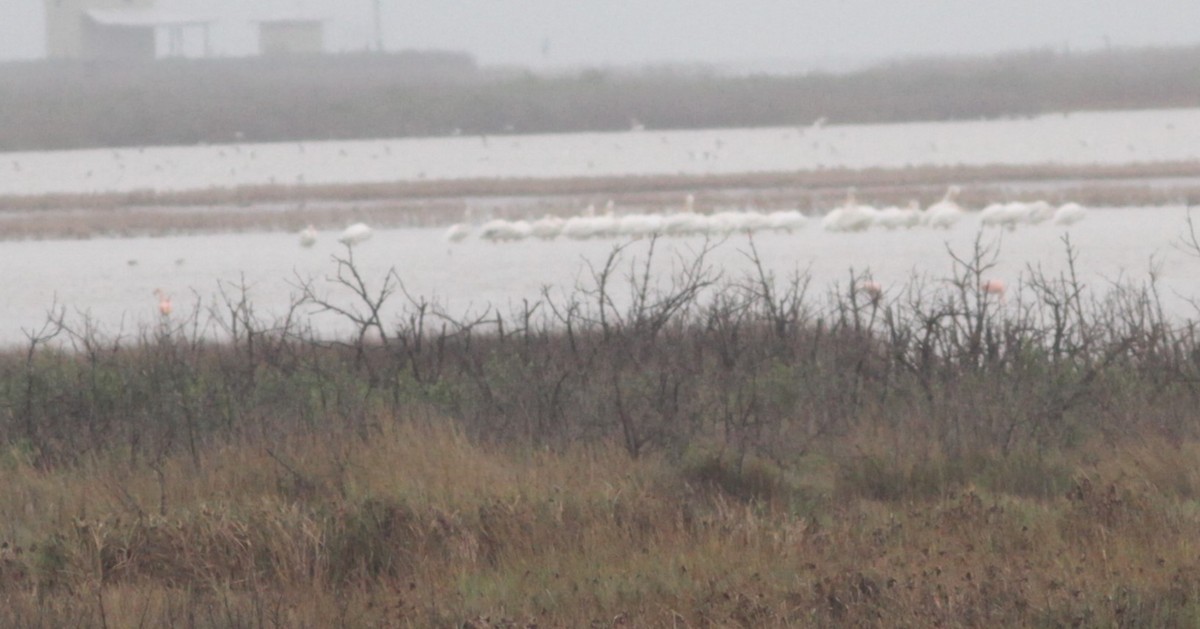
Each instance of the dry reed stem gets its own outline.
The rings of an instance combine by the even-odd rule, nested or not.
[[[54,624],[71,617],[99,627],[99,599],[109,626],[157,625],[194,626],[561,626],[587,624],[774,626],[818,624],[965,626],[1031,624],[1185,623],[1196,616],[1191,594],[1200,584],[1200,562],[1192,551],[1200,514],[1185,507],[1191,496],[1154,485],[1154,478],[1194,467],[1185,455],[1146,468],[1151,450],[1200,450],[1195,442],[1172,446],[1153,440],[1123,448],[1094,442],[1068,455],[1075,485],[1063,494],[1030,499],[969,486],[924,499],[872,501],[838,489],[819,497],[819,509],[798,512],[784,499],[752,504],[703,486],[666,459],[632,461],[617,447],[595,447],[559,453],[478,446],[451,428],[388,422],[367,442],[350,435],[292,438],[271,446],[275,458],[253,444],[212,448],[198,471],[185,457],[165,461],[166,515],[138,515],[159,499],[153,471],[112,458],[53,473],[16,468],[0,494],[0,507],[23,553],[5,564],[0,619]],[[372,573],[368,553],[335,574],[335,551],[384,553],[394,568]],[[279,460],[314,483],[309,493],[297,494]],[[386,514],[389,528],[369,528],[383,543],[353,532]],[[854,465],[848,454],[826,459],[816,467]],[[878,435],[856,437],[857,448],[883,446]],[[64,566],[47,559],[46,543],[57,543]]]

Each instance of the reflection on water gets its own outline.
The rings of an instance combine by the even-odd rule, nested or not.
[[[48,308],[57,303],[72,312],[88,312],[110,332],[129,331],[158,320],[156,288],[172,296],[176,314],[213,302],[221,282],[246,283],[257,312],[266,317],[284,312],[296,290],[297,278],[315,278],[336,299],[348,298],[323,282],[334,270],[332,255],[346,253],[333,232],[323,232],[315,248],[303,249],[294,234],[270,233],[74,241],[0,242],[0,266],[4,280],[0,289],[0,343],[22,341],[22,329],[40,325]],[[587,281],[587,262],[599,266],[618,241],[530,241],[496,245],[472,239],[452,246],[443,241],[440,229],[377,230],[373,239],[357,247],[354,254],[367,279],[376,283],[394,266],[410,295],[434,298],[456,313],[493,304],[506,310],[550,287],[556,292]],[[946,247],[968,253],[980,224],[973,216],[949,232],[923,230],[845,234],[825,232],[813,224],[794,234],[759,234],[754,240],[767,267],[781,276],[798,269],[810,272],[816,289],[847,279],[850,268],[871,272],[891,295],[915,273],[942,279],[951,267]],[[1176,316],[1193,312],[1184,299],[1200,294],[1200,262],[1173,246],[1187,226],[1183,207],[1098,209],[1070,231],[1083,279],[1096,290],[1119,278],[1144,280],[1152,263],[1159,267],[1164,297]],[[994,275],[1014,287],[1027,264],[1040,265],[1049,272],[1063,268],[1063,228],[1040,225],[1011,232],[988,231],[987,240],[1000,239],[1001,255]],[[729,278],[749,271],[745,237],[732,237],[714,250],[710,261]],[[661,240],[655,272],[663,279],[677,261],[703,246],[702,238]],[[645,241],[628,247],[623,273],[629,270],[628,260],[645,257]],[[402,295],[392,299],[392,315],[404,304]],[[315,319],[328,332],[331,319]]]

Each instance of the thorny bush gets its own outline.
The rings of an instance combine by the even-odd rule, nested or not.
[[[982,288],[999,251],[978,239],[969,253],[951,252],[953,273],[946,279],[921,279],[882,294],[861,289],[868,275],[851,272],[846,283],[814,296],[803,272],[782,279],[765,268],[751,239],[745,247],[752,271],[743,277],[723,277],[710,263],[711,243],[676,261],[666,279],[651,272],[656,242],[640,261],[618,246],[573,292],[557,295],[547,288],[541,298],[506,312],[493,308],[470,315],[454,315],[435,302],[409,295],[394,270],[375,282],[356,265],[352,249],[334,260],[336,274],[325,282],[297,277],[298,293],[286,314],[269,320],[255,311],[245,285],[224,285],[215,303],[127,335],[105,336],[88,317],[69,317],[61,306],[52,310],[43,329],[28,332],[27,347],[0,355],[0,438],[9,454],[49,467],[117,446],[133,460],[155,461],[215,439],[263,438],[335,425],[370,435],[379,416],[416,420],[437,415],[455,417],[474,438],[552,447],[588,440],[617,440],[633,457],[654,450],[681,455],[694,444],[714,446],[740,466],[748,455],[782,463],[811,450],[818,440],[873,426],[923,437],[945,453],[1039,451],[1094,436],[1149,429],[1173,436],[1195,433],[1200,361],[1195,322],[1176,322],[1165,315],[1154,278],[1097,293],[1084,286],[1075,271],[1075,253],[1066,240],[1067,271],[1053,276],[1031,266],[1007,304]],[[329,339],[316,333],[307,317],[315,311],[329,311],[355,327],[351,338]],[[395,319],[385,314],[396,297],[407,302]],[[326,295],[325,289],[349,293],[351,304]]]

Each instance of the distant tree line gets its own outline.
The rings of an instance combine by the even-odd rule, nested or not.
[[[1075,53],[1039,51],[982,58],[911,59],[847,74],[725,76],[713,72],[661,69],[633,72],[599,69],[549,76],[521,70],[482,68],[466,54],[433,52],[317,57],[163,61],[149,64],[118,65],[89,62],[31,62],[0,65],[0,151],[251,141],[277,141],[483,134],[620,130],[636,121],[651,129],[799,125],[824,117],[834,122],[886,122],[1031,115],[1053,111],[1197,106],[1200,101],[1200,47]]]

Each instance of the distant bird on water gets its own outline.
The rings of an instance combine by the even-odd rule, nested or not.
[[[981,282],[980,288],[984,296],[996,296],[999,300],[1001,304],[1005,303],[1005,296],[1007,288],[1004,280],[994,279],[988,279]]]
[[[1068,226],[1083,220],[1086,216],[1087,212],[1085,208],[1077,203],[1067,203],[1056,210],[1053,216],[1053,224]]]
[[[373,231],[369,226],[363,223],[356,223],[347,227],[338,239],[340,243],[350,246],[361,243],[371,238]]]
[[[879,213],[874,207],[857,203],[855,188],[848,188],[846,199],[842,205],[828,213],[823,220],[823,225],[827,231],[840,232],[861,232],[869,228],[874,224]]]
[[[871,280],[861,280],[856,287],[856,291],[865,295],[874,303],[881,299],[883,295],[883,286],[879,282]]]
[[[471,231],[470,226],[465,223],[457,223],[449,227],[445,233],[445,238],[448,242],[457,243],[463,241],[470,235]]]
[[[463,241],[472,233],[472,217],[473,213],[471,208],[466,208],[463,213],[463,220],[450,226],[445,233],[444,237],[447,242],[456,243]]]
[[[310,224],[300,232],[299,237],[300,245],[305,248],[310,248],[316,245],[318,233],[314,226]]]
[[[926,224],[933,228],[948,229],[952,228],[964,214],[963,210],[956,201],[960,188],[955,185],[951,185],[942,200],[932,205],[925,210],[924,217]]]
[[[171,297],[167,295],[160,289],[155,289],[154,294],[159,299],[158,308],[161,315],[165,317],[170,315],[173,310],[173,306]]]

